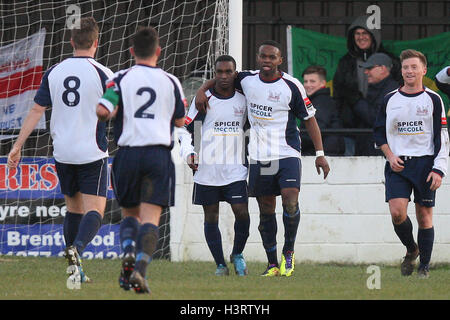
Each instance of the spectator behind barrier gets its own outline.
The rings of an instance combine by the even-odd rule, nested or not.
[[[366,97],[368,88],[367,78],[362,65],[373,54],[377,52],[385,53],[390,56],[393,62],[391,73],[395,80],[400,81],[401,77],[400,63],[398,58],[385,50],[381,42],[381,35],[379,29],[371,29],[367,27],[367,22],[368,16],[360,16],[354,20],[348,29],[347,34],[347,45],[348,51],[344,56],[340,58],[336,72],[333,79],[333,97],[336,101],[336,105],[344,128],[360,128],[354,112],[354,106],[359,99]],[[355,155],[355,144],[353,136],[346,136],[346,150],[345,155]]]
[[[398,88],[399,84],[392,76],[390,73],[392,66],[392,59],[387,55],[383,53],[372,54],[366,62],[362,64],[363,68],[368,80],[368,86],[367,93],[365,98],[361,98],[355,103],[354,112],[359,126],[363,128],[373,128],[374,123],[380,107],[386,94]],[[356,156],[366,156],[383,155],[381,151],[374,148],[374,143],[373,134],[356,136]]]
[[[304,86],[307,94],[310,100],[316,109],[315,117],[321,130],[330,129],[342,128],[341,120],[339,118],[335,103],[335,102],[330,95],[330,89],[326,87],[326,70],[320,66],[309,66],[302,74]],[[343,137],[324,134],[322,134],[325,154],[332,156],[343,155],[345,147]],[[302,155],[315,155],[315,149],[312,140],[306,132],[301,132],[301,141]],[[301,129],[305,129],[305,125],[303,121],[299,123]]]

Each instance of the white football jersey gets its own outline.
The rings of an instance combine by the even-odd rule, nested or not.
[[[140,146],[161,145],[173,148],[173,138],[174,120],[185,117],[186,100],[179,79],[157,67],[153,67],[146,65],[137,64],[131,68],[117,72],[107,83],[108,88],[112,87],[119,95],[118,111],[115,119],[114,128],[115,138],[118,146],[129,146],[133,147]],[[112,112],[115,107],[107,100],[103,98],[98,101]]]
[[[191,134],[193,134],[195,142],[200,144],[198,149],[199,161],[198,170],[195,172],[193,180],[199,184],[213,186],[221,186],[247,179],[247,163],[245,153],[244,136],[244,126],[247,119],[246,105],[246,101],[244,96],[237,91],[232,97],[226,98],[221,98],[215,94],[212,88],[205,93],[209,100],[210,109],[207,111],[206,115],[198,112],[195,106],[195,97],[192,102],[187,116],[185,122],[185,127],[180,129],[179,137],[181,147],[180,151],[182,159],[186,160],[187,156],[192,153],[197,153],[192,142]],[[197,135],[201,135],[201,137],[197,138]]]
[[[265,161],[281,159],[289,157],[300,157],[301,153],[301,146],[299,132],[297,127],[296,118],[307,120],[315,115],[315,108],[307,97],[304,87],[297,79],[283,72],[281,77],[269,82],[264,81],[260,78],[259,71],[243,71],[238,74],[237,88],[242,90],[246,98],[247,102],[248,117],[251,127],[250,131],[249,154],[252,159],[261,161]]]
[[[413,156],[417,157],[429,155],[434,157],[434,169],[440,170],[445,175],[447,174],[449,151],[449,138],[447,130],[447,121],[441,97],[437,93],[425,87],[424,90],[414,94],[407,94],[398,89],[387,94],[381,107],[374,128],[374,134],[376,143],[378,147],[387,143],[393,153],[397,156]]]
[[[56,161],[69,164],[84,164],[108,157],[106,131],[106,123],[98,121],[96,113],[96,107],[98,100],[103,94],[105,90],[105,81],[113,75],[112,71],[89,57],[71,57],[55,65],[46,72],[34,100],[38,104],[45,107],[51,106],[50,130],[53,141],[53,154]]]

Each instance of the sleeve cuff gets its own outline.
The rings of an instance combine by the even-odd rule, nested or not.
[[[309,114],[305,117],[304,116],[303,120],[305,120],[305,121],[310,119],[315,116],[315,109],[313,112]]]
[[[100,98],[98,102],[98,103],[102,105],[111,112],[115,111],[114,110],[114,107],[112,103],[108,100],[103,98]]]
[[[433,167],[432,172],[439,174],[441,177],[444,177],[444,174],[441,170],[434,168]]]

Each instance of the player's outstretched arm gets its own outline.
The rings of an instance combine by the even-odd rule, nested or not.
[[[305,126],[311,139],[312,140],[317,154],[315,163],[318,174],[320,174],[320,167],[324,174],[324,178],[325,180],[330,170],[329,165],[323,153],[323,146],[321,134],[320,129],[314,116],[305,121]]]
[[[19,135],[10,152],[8,155],[8,164],[7,164],[9,168],[15,168],[17,167],[21,157],[21,150],[25,142],[29,136],[36,126],[45,111],[46,107],[40,106],[39,104],[35,103],[29,112],[21,128]]]
[[[208,89],[213,88],[215,85],[215,79],[211,79],[202,84],[202,85],[198,90],[195,99],[195,105],[196,109],[202,113],[206,113],[206,110],[210,108],[208,103],[208,99],[205,93]]]

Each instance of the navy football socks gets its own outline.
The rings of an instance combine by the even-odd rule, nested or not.
[[[249,236],[250,219],[248,218],[249,219],[239,220],[235,220],[234,227],[234,232],[235,232],[233,245],[232,254],[241,254],[243,251],[247,240]]]
[[[217,223],[212,223],[204,222],[204,233],[206,241],[212,255],[217,266],[221,264],[225,266],[226,264],[224,258],[222,244],[221,234]]]
[[[424,229],[419,229],[418,232],[418,244],[420,255],[420,264],[423,265],[427,265],[430,263],[433,246],[434,240],[434,227],[430,227],[432,228]]]
[[[158,241],[159,235],[159,228],[155,225],[150,223],[146,223],[140,226],[137,237],[136,252],[136,260],[135,269],[145,278],[146,274],[147,265],[151,262],[153,254],[156,249]]]
[[[397,235],[401,241],[406,247],[408,252],[414,252],[416,249],[416,247],[413,236],[413,226],[408,216],[407,215],[406,220],[399,224],[394,224],[394,230]]]
[[[283,222],[285,230],[285,235],[284,233],[285,240],[282,252],[285,254],[288,251],[294,251],[294,247],[300,220],[300,210],[297,203],[296,209],[296,213],[290,214],[284,208],[283,217]]]
[[[120,225],[120,238],[121,248],[124,254],[124,255],[128,253],[135,252],[136,244],[137,237],[140,225],[138,220],[135,217],[129,216],[123,219]]]
[[[88,211],[83,217],[80,222],[78,233],[73,243],[76,247],[79,254],[81,255],[85,248],[93,238],[94,238],[101,226],[102,220],[102,216],[96,211]]]
[[[269,265],[273,264],[278,266],[277,253],[277,245],[276,241],[277,227],[277,223],[275,214],[260,214],[260,222],[258,227],[261,237],[264,249],[265,249]]]
[[[79,213],[74,213],[67,211],[64,219],[63,226],[63,231],[65,242],[67,247],[72,245],[74,242],[78,232],[80,223],[83,217],[83,214]]]

